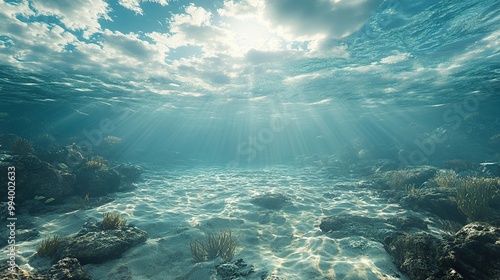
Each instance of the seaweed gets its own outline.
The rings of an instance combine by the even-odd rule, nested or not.
[[[482,220],[487,218],[492,214],[492,210],[489,204],[499,195],[498,192],[497,185],[498,179],[490,178],[467,177],[459,180],[457,187],[457,191],[456,200],[458,208],[468,217],[473,220]]]
[[[109,213],[104,213],[103,216],[103,220],[101,226],[103,230],[114,230],[119,229],[126,226],[126,220],[121,218],[120,214],[116,214],[116,215]]]
[[[214,259],[219,256],[220,256],[223,262],[229,262],[234,256],[235,251],[236,247],[236,240],[233,238],[231,230],[225,230],[217,234],[210,234],[208,235],[205,243],[195,239],[191,242],[190,247],[193,258],[196,262],[201,262]]]
[[[460,180],[457,174],[454,170],[440,170],[438,174],[433,180],[439,187],[448,189],[454,187],[456,187]]]
[[[196,262],[202,262],[206,260],[206,250],[205,245],[201,242],[195,239],[193,240],[195,241],[191,242],[190,247],[192,255]]]
[[[29,154],[33,154],[34,150],[33,146],[31,142],[25,139],[20,137],[16,137],[12,145],[12,153],[15,155],[20,155],[24,156]]]
[[[218,235],[219,243],[219,253],[221,257],[224,262],[229,262],[234,256],[236,246],[236,242],[235,239],[233,239],[231,230],[225,230]]]
[[[39,255],[43,257],[46,256],[52,257],[55,253],[59,244],[60,244],[61,240],[59,236],[57,235],[53,235],[55,236],[48,236],[47,238],[43,239],[39,246],[38,246],[36,250],[38,254]]]
[[[220,255],[220,248],[219,235],[209,234],[206,241],[205,248],[207,257],[209,260],[214,259]]]

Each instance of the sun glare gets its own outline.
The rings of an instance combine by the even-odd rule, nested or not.
[[[269,30],[269,28],[255,19],[243,18],[245,19],[232,19],[227,22],[227,28],[230,30],[235,49],[240,56],[252,49],[263,51],[271,51],[280,49],[283,46],[282,41],[279,36]]]

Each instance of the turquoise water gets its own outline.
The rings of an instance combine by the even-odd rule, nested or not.
[[[67,59],[66,69],[56,68],[50,63],[31,58],[14,62],[3,60],[1,71],[1,111],[6,114],[2,121],[2,131],[31,139],[42,133],[54,134],[62,143],[87,140],[86,145],[97,146],[101,136],[113,135],[124,139],[120,157],[127,160],[161,161],[171,163],[180,160],[199,160],[206,163],[237,165],[270,164],[289,162],[299,157],[320,154],[356,153],[365,149],[372,158],[394,158],[407,164],[437,163],[447,159],[461,157],[473,160],[494,160],[491,149],[486,149],[487,140],[496,133],[498,122],[498,4],[494,1],[442,1],[435,3],[428,1],[384,1],[362,27],[348,36],[334,40],[330,49],[341,48],[346,55],[331,55],[322,58],[296,54],[286,59],[267,59],[263,51],[261,60],[241,64],[250,74],[235,72],[238,76],[224,83],[203,88],[180,78],[170,81],[152,77],[121,78],[103,68],[100,72],[86,72],[73,63],[75,53],[59,54],[57,59]],[[4,43],[4,58],[23,50],[21,46]],[[422,142],[435,141],[435,147],[423,148]],[[114,121],[106,128],[99,127],[102,120]],[[177,73],[167,73],[173,77],[186,74],[179,68]],[[430,140],[437,132],[444,140]]]

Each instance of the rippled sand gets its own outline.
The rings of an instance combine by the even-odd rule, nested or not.
[[[245,279],[260,279],[262,272],[274,273],[287,279],[404,279],[392,263],[382,244],[366,239],[360,235],[337,239],[330,237],[319,229],[321,218],[341,213],[348,213],[372,217],[393,217],[406,212],[395,204],[387,204],[370,189],[354,187],[361,182],[348,178],[329,179],[313,168],[281,166],[261,169],[190,168],[180,170],[161,170],[157,167],[151,168],[143,174],[144,181],[139,184],[139,189],[133,192],[115,194],[116,201],[92,210],[81,210],[62,215],[50,215],[35,219],[42,236],[50,233],[64,235],[76,233],[85,220],[89,218],[100,220],[104,212],[120,213],[129,223],[147,231],[149,235],[147,242],[129,250],[121,258],[98,265],[84,265],[94,279],[177,279],[187,275],[186,279],[209,279],[218,260],[196,264],[191,256],[189,245],[194,238],[203,240],[206,233],[214,233],[230,228],[237,240],[237,247],[234,259],[242,258],[246,263],[255,266],[256,271]],[[252,202],[254,197],[270,193],[284,194],[291,199],[280,209],[267,209]],[[41,238],[20,245],[25,263],[32,256]]]

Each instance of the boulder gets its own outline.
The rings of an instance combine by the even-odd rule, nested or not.
[[[48,271],[44,272],[40,272],[36,271],[28,272],[17,266],[11,268],[8,264],[4,264],[0,265],[0,279],[7,280],[90,280],[92,279],[83,269],[77,259],[71,258],[64,258],[53,265]]]
[[[50,268],[46,275],[45,279],[54,280],[91,280],[91,277],[85,272],[77,259],[73,258],[65,258],[60,260]]]
[[[410,279],[470,279],[474,280],[491,279],[500,279],[500,229],[486,223],[474,222],[465,226],[453,235],[444,239],[425,233],[408,234],[399,232],[391,234],[384,239],[384,246],[401,272],[406,273]]]
[[[494,227],[486,223],[474,222],[465,226],[457,232],[452,240],[447,247],[447,253],[443,259],[446,264],[450,266],[459,273],[466,279],[500,279],[500,228]]]
[[[413,228],[423,230],[428,229],[427,223],[422,219],[416,216],[404,216],[400,217],[395,217],[386,219],[385,222],[394,226],[399,230],[402,231],[409,230]]]
[[[484,175],[492,177],[499,177],[500,175],[500,163],[496,162],[486,162],[484,163],[480,163],[480,170]]]
[[[255,270],[253,265],[248,266],[243,260],[244,259],[239,259],[233,262],[224,263],[220,264],[215,267],[218,275],[222,277],[222,280],[242,279],[240,277],[249,275],[249,274],[254,272]]]
[[[32,274],[29,272],[24,270],[17,266],[12,267],[8,264],[1,264],[0,267],[0,279],[5,280],[27,280],[40,279],[44,279],[42,278],[34,278]]]
[[[362,236],[373,241],[382,242],[389,232],[408,230],[413,228],[422,229],[427,229],[427,224],[420,218],[416,216],[408,216],[385,219],[383,218],[375,218],[349,214],[341,214],[323,218],[320,224],[320,229],[324,232],[328,232],[333,236],[337,238],[341,238],[353,236]]]
[[[64,171],[58,170],[48,163],[42,161],[35,156],[30,155],[24,156],[13,156],[0,163],[2,167],[15,166],[16,198],[16,202],[20,203],[27,200],[32,199],[37,196],[42,196],[48,199],[53,198],[55,202],[59,202],[65,197],[72,194],[74,190],[75,176]],[[3,185],[7,185],[7,172],[0,173],[0,181]]]
[[[110,230],[99,230],[101,229],[83,231],[75,237],[70,237],[62,240],[55,253],[52,259],[54,262],[67,257],[78,259],[82,264],[95,263],[101,263],[118,258],[126,251],[136,245],[146,241],[148,233],[135,227],[127,227],[122,229]]]
[[[117,171],[121,177],[122,181],[125,182],[134,182],[140,179],[141,175],[143,171],[141,167],[135,165],[129,164],[121,164],[121,165],[114,167],[113,170]]]
[[[8,202],[0,202],[0,220],[5,221],[7,219],[8,215]]]
[[[458,222],[463,226],[466,222],[467,216],[459,209],[455,199],[454,200],[455,190],[451,189],[450,190],[440,189],[426,189],[426,192],[416,196],[404,196],[399,203],[406,208],[418,211],[424,210],[434,214],[442,219]]]
[[[120,175],[120,185],[118,191],[124,192],[128,191],[132,191],[138,188],[137,187],[137,186],[134,182],[138,181],[140,178],[143,171],[141,167],[135,165],[129,164],[122,164],[118,166],[111,169],[115,171]]]
[[[87,194],[92,197],[101,196],[110,193],[115,192],[119,189],[120,185],[120,176],[116,170],[105,168],[81,168],[76,171],[76,183],[75,187],[78,194],[83,196]]]
[[[407,274],[410,279],[418,280],[421,279],[427,279],[432,276],[436,277],[442,274],[442,269],[438,261],[444,254],[445,241],[441,239],[426,233],[407,234],[398,232],[400,233],[394,233],[386,237],[383,242],[386,250],[391,256],[393,261],[400,271]]]

